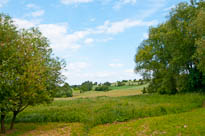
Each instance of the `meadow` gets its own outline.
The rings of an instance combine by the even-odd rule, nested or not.
[[[198,133],[200,134],[204,134],[203,128],[205,128],[203,123],[204,119],[205,109],[202,108],[202,104],[205,99],[205,96],[197,93],[171,95],[145,94],[141,94],[139,89],[137,89],[133,87],[122,87],[112,91],[107,92],[97,92],[107,94],[99,96],[94,93],[98,93],[93,91],[84,94],[74,96],[72,99],[66,98],[60,98],[47,105],[41,105],[30,107],[18,115],[16,122],[15,130],[7,133],[8,136],[33,135],[41,135],[43,136],[48,134],[59,135],[121,135],[119,134],[128,135],[135,135],[139,133],[139,135],[149,135],[151,134],[156,135],[160,134],[161,135],[165,134],[170,135],[182,133],[182,135],[190,135]],[[182,125],[188,126],[189,130],[185,131]],[[137,94],[129,96],[131,91],[137,92],[135,93]],[[7,118],[7,123],[11,119],[9,115]],[[175,130],[175,126],[180,128]],[[123,96],[126,94],[127,92],[127,96]],[[194,127],[196,123],[197,127]],[[194,115],[195,117],[191,120]]]

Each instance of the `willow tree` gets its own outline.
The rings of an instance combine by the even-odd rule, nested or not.
[[[2,25],[1,32],[5,29],[4,27],[12,28],[11,35],[15,35],[8,40],[7,37],[9,33],[5,30],[5,38],[1,41],[0,42],[0,52],[1,56],[0,61],[0,91],[1,103],[0,107],[1,111],[1,118],[2,122],[1,124],[2,132],[5,132],[4,121],[5,116],[9,112],[13,112],[13,117],[11,123],[10,129],[12,129],[17,115],[26,108],[40,103],[47,103],[51,101],[52,97],[56,90],[56,87],[63,82],[64,79],[60,72],[65,66],[63,62],[57,58],[53,58],[52,51],[49,46],[48,41],[38,30],[33,28],[28,30],[20,30],[16,28],[13,24],[12,20],[8,16],[0,15],[1,21],[0,25]],[[4,43],[4,39],[7,39]]]
[[[174,94],[181,91],[205,91],[205,72],[204,68],[205,64],[204,59],[205,54],[204,45],[204,38],[205,34],[204,23],[204,18],[205,2],[201,0],[197,2],[192,0],[191,4],[185,3],[180,3],[171,11],[169,16],[166,22],[158,25],[159,26],[150,28],[149,33],[149,38],[141,43],[138,49],[135,60],[136,62],[136,72],[141,72],[144,77],[151,79],[148,89],[149,92],[156,92],[163,93]]]

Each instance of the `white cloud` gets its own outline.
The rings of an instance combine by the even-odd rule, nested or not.
[[[36,5],[32,3],[28,4],[25,6],[30,9],[38,9],[40,8]]]
[[[20,19],[16,18],[12,19],[14,20],[14,22],[17,26],[17,27],[22,29],[23,28],[27,29],[33,27],[37,25],[35,24],[34,23],[27,20]]]
[[[113,63],[111,64],[109,64],[109,66],[114,68],[118,68],[123,66],[123,64],[117,63],[118,64]]]
[[[80,48],[82,43],[90,44],[95,41],[94,39],[90,38],[86,38],[91,35],[95,35],[106,34],[106,35],[113,34],[117,34],[124,31],[129,28],[140,26],[148,26],[156,24],[156,21],[147,21],[149,22],[144,21],[127,19],[120,21],[115,22],[105,21],[104,25],[89,29],[78,31],[71,33],[68,32],[68,24],[66,23],[52,24],[40,24],[40,22],[35,22],[22,19],[19,19],[15,18],[14,20],[16,25],[20,28],[25,28],[27,29],[31,27],[39,27],[40,30],[43,34],[45,36],[49,39],[51,43],[51,47],[55,50],[64,50],[69,48],[70,49],[76,49]],[[113,39],[111,38],[106,38],[108,39],[96,40],[96,41],[101,42],[105,42]]]
[[[38,17],[44,15],[45,11],[43,10],[37,10],[39,11],[35,11],[31,13],[32,17]]]
[[[127,69],[123,72],[130,74],[133,74],[134,72],[134,70],[132,69]]]
[[[85,39],[84,43],[86,44],[90,44],[94,42],[94,39],[90,38],[86,38],[88,39]]]
[[[67,29],[68,29],[68,25],[66,23],[64,24],[41,24],[38,26],[40,30],[43,34],[45,36],[49,39],[51,43],[51,47],[56,50],[64,50],[68,48],[72,49],[76,49],[80,48],[80,45],[76,42],[79,40],[80,40],[83,34],[75,34],[77,33],[72,34],[68,34]]]
[[[108,81],[111,82],[115,82],[121,80],[138,79],[142,77],[138,74],[136,74],[130,69],[126,69],[128,70],[114,71],[109,71],[93,72],[92,71],[86,72],[84,70],[78,71],[68,71],[67,73],[63,73],[68,77],[67,80],[70,84],[80,84],[85,81],[90,80],[88,81],[99,82],[104,82]]]
[[[47,37],[51,43],[51,47],[55,50],[64,50],[68,48],[72,49],[76,49],[80,47],[79,43],[78,45],[77,42],[77,41],[84,37],[86,34],[86,32],[81,32],[81,31],[73,33],[74,34],[69,34],[68,31],[68,24],[64,23],[58,24],[42,24],[34,23],[30,21],[22,19],[18,19],[16,18],[15,17],[14,22],[19,28],[23,28],[27,29],[33,27],[38,27],[43,34],[43,35]]]
[[[120,9],[123,5],[130,4],[132,5],[136,4],[136,0],[121,0],[117,2],[116,3],[113,7],[115,9]]]
[[[74,62],[76,63],[72,63],[68,64],[67,69],[71,71],[79,71],[84,69],[88,67],[90,65],[86,62]]]
[[[155,21],[151,21],[145,22],[147,21],[136,20],[127,19],[120,21],[116,22],[112,22],[112,23],[109,21],[105,21],[104,25],[97,27],[97,30],[101,33],[116,34],[122,32],[124,32],[126,28],[127,29],[132,27],[141,26],[149,26],[157,24],[157,21],[153,20]]]
[[[88,3],[94,1],[92,0],[61,0],[61,3],[66,4],[66,5],[71,4],[84,3]]]
[[[107,42],[111,40],[113,40],[113,38],[111,37],[107,37],[109,38],[99,39],[95,40],[98,42]]]
[[[143,35],[143,39],[148,39],[149,38],[149,34],[148,33],[144,33]]]
[[[9,0],[0,0],[0,8],[4,6],[4,5],[8,3]]]

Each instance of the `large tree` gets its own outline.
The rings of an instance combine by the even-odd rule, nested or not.
[[[141,72],[144,77],[151,79],[148,89],[149,92],[155,92],[173,94],[177,92],[184,91],[205,91],[205,71],[204,66],[205,50],[204,40],[205,32],[204,26],[205,8],[205,2],[202,0],[198,1],[191,1],[191,4],[185,3],[180,3],[171,11],[167,21],[155,27],[150,28],[149,33],[149,38],[143,41],[139,47],[135,58],[136,64],[136,72]]]
[[[10,18],[4,15],[0,15],[0,30],[1,34],[0,47],[0,85],[0,95],[1,99],[0,102],[1,124],[1,131],[5,133],[4,120],[7,112],[13,112],[13,116],[10,127],[12,130],[14,123],[15,119],[18,113],[24,110],[28,106],[46,102],[47,103],[51,101],[56,89],[59,84],[63,83],[64,79],[60,72],[64,67],[64,63],[57,58],[53,57],[52,52],[49,46],[48,41],[38,30],[33,28],[28,30],[17,29]]]

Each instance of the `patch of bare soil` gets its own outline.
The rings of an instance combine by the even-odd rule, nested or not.
[[[42,131],[44,130],[34,130],[27,133],[22,136],[70,136],[71,132],[70,134],[71,130],[71,128],[69,127],[64,127],[62,128],[58,128],[50,130]]]

